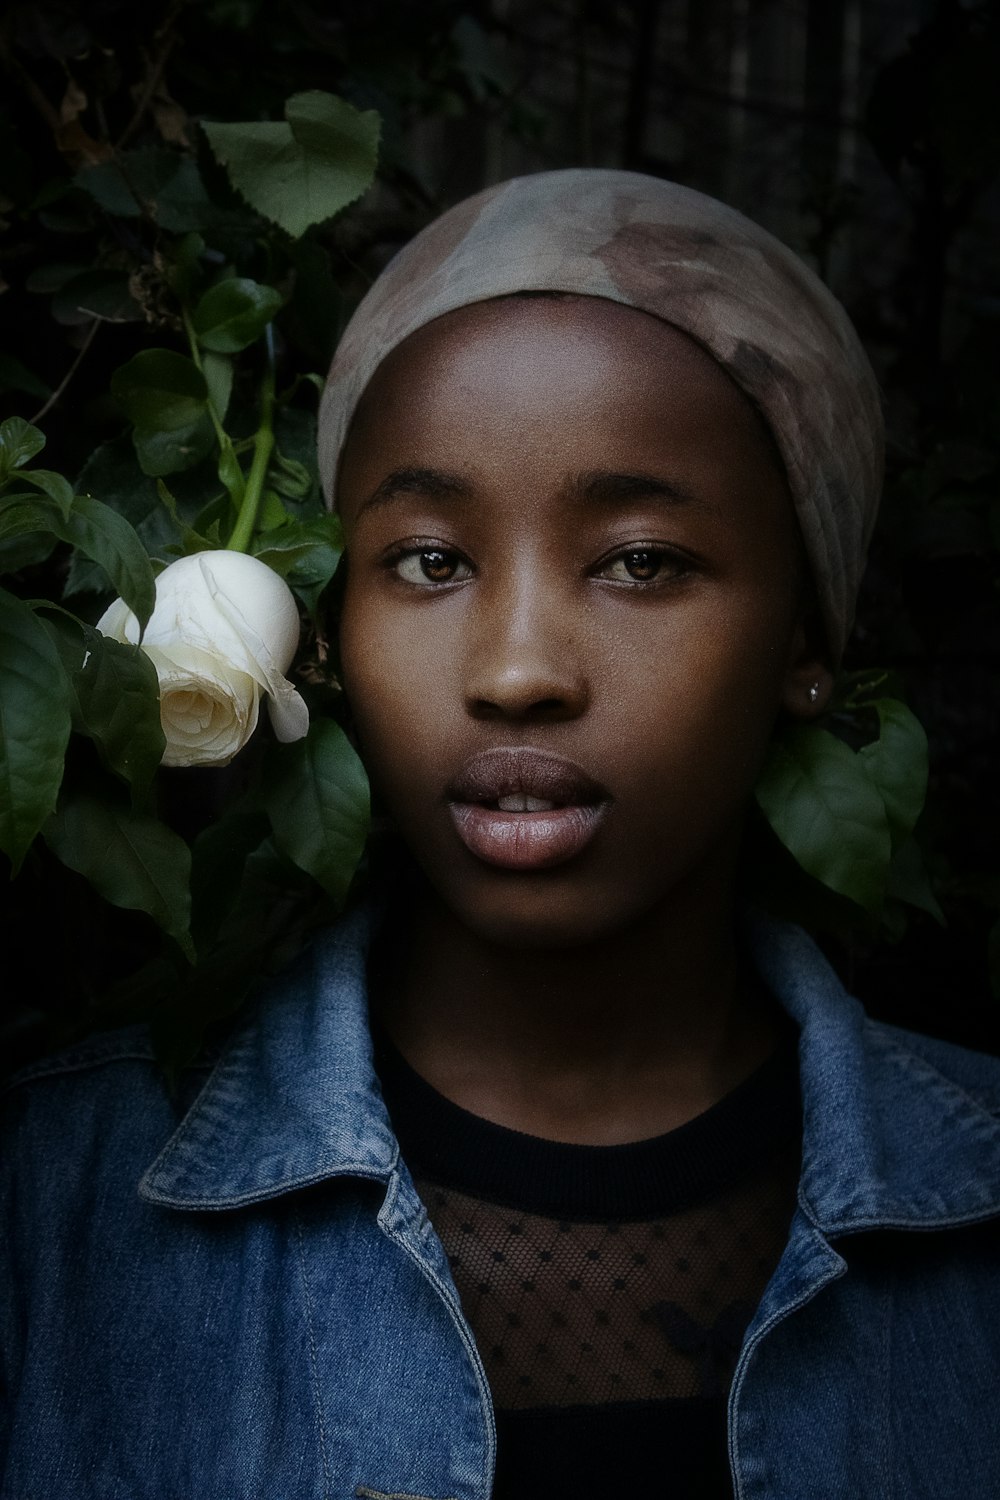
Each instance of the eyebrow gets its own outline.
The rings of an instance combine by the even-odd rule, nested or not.
[[[687,487],[662,477],[640,472],[631,473],[595,470],[574,475],[568,485],[569,498],[588,505],[611,505],[651,498],[662,500],[672,505],[686,505],[708,510],[715,509]],[[470,500],[474,489],[467,481],[445,471],[421,467],[404,467],[395,470],[384,477],[360,507],[359,514],[410,496],[417,496],[432,500]]]
[[[405,467],[394,470],[384,477],[359,508],[358,514],[378,508],[398,499],[414,495],[429,499],[468,499],[471,492],[468,484],[456,476],[439,470],[419,467]]]
[[[642,472],[628,473],[613,471],[596,470],[577,475],[570,486],[574,497],[586,503],[611,504],[644,499],[652,497],[676,504],[710,508],[705,501],[689,488],[663,477]]]

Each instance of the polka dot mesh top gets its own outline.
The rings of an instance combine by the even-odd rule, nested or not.
[[[747,1325],[784,1248],[795,1203],[801,1140],[795,1030],[790,1023],[777,1049],[751,1076],[709,1110],[664,1136],[616,1147],[568,1145],[535,1138],[488,1122],[451,1103],[412,1070],[383,1034],[376,1038],[376,1065],[400,1147],[445,1250],[489,1379],[497,1415],[498,1451],[494,1500],[625,1495],[634,1491],[672,1498],[731,1496],[726,1450],[726,1399]]]

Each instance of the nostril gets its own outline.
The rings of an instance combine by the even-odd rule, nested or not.
[[[576,701],[575,694],[562,697],[550,696],[536,699],[526,698],[517,699],[498,694],[494,697],[476,697],[470,701],[469,710],[474,717],[490,719],[507,718],[525,718],[538,720],[561,719],[576,716],[581,710],[582,704]]]

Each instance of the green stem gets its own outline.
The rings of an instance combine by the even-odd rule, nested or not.
[[[204,374],[203,364],[195,333],[187,307],[182,305],[182,314],[184,326],[193,360],[200,373]],[[227,447],[231,448],[231,440],[222,425],[218,414],[210,397],[207,401],[207,409],[215,431],[220,448],[225,451]]]
[[[235,527],[227,544],[229,550],[246,552],[250,549],[270,461],[275,445],[273,422],[275,390],[274,350],[272,329],[269,324],[265,332],[265,343],[267,362],[261,384],[260,399],[260,420],[254,439],[254,455],[246,480],[244,493]]]
[[[207,400],[207,409],[214,428],[220,451],[218,474],[226,489],[237,512],[241,510],[245,494],[244,482],[241,468],[230,437],[223,425],[210,395]],[[192,358],[199,371],[204,375],[204,368],[196,336],[187,307],[182,305],[182,316]]]

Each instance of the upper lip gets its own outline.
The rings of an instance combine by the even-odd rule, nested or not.
[[[473,754],[447,788],[448,799],[457,802],[494,802],[503,797],[522,794],[561,804],[587,804],[609,799],[610,793],[576,764],[558,755],[528,747],[496,747]]]

